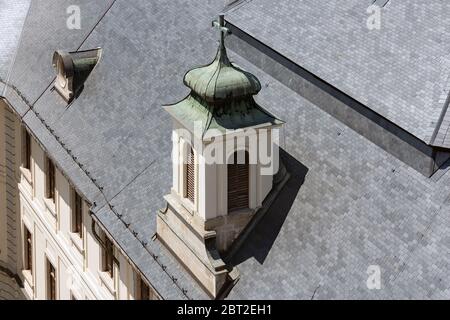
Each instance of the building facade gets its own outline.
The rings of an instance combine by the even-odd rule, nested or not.
[[[0,34],[0,268],[14,274],[30,299],[330,299],[449,299],[450,170],[449,33],[442,32],[450,23],[450,6],[440,1],[390,1],[381,9],[383,23],[379,31],[366,28],[368,3],[358,0],[300,1],[286,0],[275,8],[271,0],[237,1],[200,0],[149,1],[145,0],[15,0],[7,4],[23,4],[5,15],[0,7],[0,21],[24,16],[23,26],[13,26],[17,38],[11,39],[12,31]],[[280,172],[272,176],[258,174],[261,163],[247,163],[247,149],[260,143],[265,128],[269,137],[280,127]],[[238,143],[223,153],[223,164],[208,164],[203,151],[236,139]],[[226,33],[228,53],[217,49],[217,38],[210,23],[220,11],[226,16],[214,24],[221,31],[221,47]],[[68,5],[77,5],[82,18],[79,28],[68,28]],[[199,134],[195,129],[195,121],[201,121]],[[244,163],[227,163],[239,157]],[[378,275],[379,285],[369,282]],[[223,130],[233,132],[224,139]]]
[[[172,145],[172,186],[170,194],[165,196],[166,209],[156,214],[157,231],[155,235],[193,277],[210,298],[220,298],[238,279],[239,272],[225,263],[221,257],[226,255],[251,221],[272,203],[266,201],[273,189],[278,193],[280,185],[273,181],[279,165],[278,141],[273,139],[284,122],[267,111],[256,103],[253,96],[261,90],[261,84],[255,76],[236,67],[229,60],[225,46],[224,15],[217,24],[222,38],[213,64],[189,71],[183,79],[192,92],[187,98],[176,104],[164,107],[173,119]],[[2,100],[2,165],[4,169],[2,225],[6,229],[2,241],[7,269],[16,272],[27,296],[32,299],[160,299],[158,293],[129,260],[128,255],[117,247],[114,240],[93,216],[90,208],[97,204],[89,203],[58,165],[52,156],[15,113],[6,100]],[[52,60],[57,74],[54,86],[61,98],[70,104],[100,59],[101,48],[70,53],[56,51]],[[283,176],[276,179],[286,182],[287,174],[283,170]],[[210,90],[212,79],[215,84]]]
[[[127,259],[117,248],[90,216],[89,205],[77,191],[41,146],[21,123],[21,122],[3,99],[0,103],[1,151],[1,200],[0,223],[1,228],[0,255],[2,266],[17,274],[29,299],[70,299],[74,300],[95,299],[157,299],[158,295],[140,276]]]

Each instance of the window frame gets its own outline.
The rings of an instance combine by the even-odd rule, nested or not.
[[[114,278],[114,245],[112,241],[104,234],[103,240],[104,244],[105,247],[102,247],[102,271],[110,276],[110,278]]]
[[[140,291],[139,289],[140,300],[150,300],[150,288],[144,280],[140,277],[139,283]]]
[[[47,256],[46,263],[46,296],[47,300],[56,300],[57,298],[57,271],[55,267],[49,259]]]
[[[31,171],[31,167],[32,163],[31,159],[32,153],[31,155],[32,149],[31,142],[32,144],[32,142],[30,133],[27,131],[25,127],[22,127],[22,147],[21,164],[22,168]]]
[[[54,203],[56,203],[56,168],[52,160],[47,156],[46,155],[45,166],[45,198],[50,200]]]
[[[135,299],[138,300],[160,300],[159,296],[152,286],[148,284],[146,280],[137,272],[134,274],[136,275],[135,288]]]
[[[33,235],[25,225],[24,226],[24,263],[23,270],[28,271],[29,271],[32,276],[33,274]]]
[[[73,234],[77,234],[82,240],[83,237],[83,213],[84,215],[83,208],[83,198],[79,195],[75,189],[72,189],[72,197],[71,214],[72,212],[71,219],[71,231]]]

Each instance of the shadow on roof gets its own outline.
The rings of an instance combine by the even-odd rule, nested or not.
[[[280,157],[290,175],[289,179],[260,222],[254,228],[250,233],[245,242],[231,260],[231,264],[236,266],[250,258],[253,257],[261,264],[263,264],[281,230],[301,187],[304,183],[307,173],[309,169],[285,151],[280,148]]]

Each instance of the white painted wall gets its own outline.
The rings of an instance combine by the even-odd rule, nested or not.
[[[227,203],[227,166],[223,164],[208,164],[205,159],[205,154],[196,149],[194,143],[194,151],[196,160],[198,164],[196,168],[196,200],[194,204],[184,198],[185,190],[185,175],[184,163],[189,145],[190,135],[189,131],[178,122],[174,120],[174,128],[172,133],[173,147],[172,153],[173,167],[173,182],[172,191],[178,194],[184,207],[193,213],[199,215],[204,221],[228,214]],[[249,205],[250,209],[258,209],[272,188],[273,175],[261,175],[260,164],[257,165],[250,165],[249,198]],[[259,139],[263,139],[267,140],[270,136],[270,130],[268,137],[261,135],[258,130],[251,133],[244,131],[231,135],[224,136],[225,143],[229,143],[238,137],[236,149],[226,148],[228,153],[223,155],[228,160],[236,150],[248,150],[250,144],[259,145]],[[221,140],[206,143],[200,142],[204,151],[207,146],[223,144]],[[268,149],[272,148],[271,143],[268,143]]]
[[[17,270],[11,270],[17,272],[23,281],[26,292],[31,299],[47,299],[46,265],[48,258],[57,270],[57,299],[70,299],[72,295],[79,299],[131,299],[135,296],[134,289],[135,270],[124,256],[117,249],[115,253],[120,262],[120,271],[116,267],[114,280],[101,271],[101,248],[94,236],[91,229],[91,219],[87,202],[83,204],[83,238],[72,232],[72,209],[73,190],[69,182],[57,167],[55,171],[56,189],[56,199],[54,205],[44,197],[45,191],[45,153],[37,141],[32,138],[32,158],[30,171],[17,167],[18,200],[17,219],[18,238],[17,243]],[[6,224],[6,215],[4,207],[5,185],[1,172],[4,167],[0,166],[0,240],[0,261],[6,261],[6,232],[4,232]],[[24,226],[32,233],[33,241],[33,268],[32,273],[23,270],[24,254],[23,250],[24,232]],[[4,164],[6,157],[3,152],[4,140],[3,119],[5,105],[0,104],[0,165]],[[21,148],[22,142],[20,121],[15,119],[15,129],[16,154],[19,155],[18,163],[20,163]],[[102,232],[97,225],[97,233]]]

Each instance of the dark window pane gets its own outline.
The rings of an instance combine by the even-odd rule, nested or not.
[[[79,193],[74,192],[74,197],[73,218],[73,232],[78,233],[81,238],[82,236],[82,198],[77,194]]]
[[[141,279],[140,281],[141,295],[141,300],[149,300],[150,296],[149,293],[149,288],[145,282]]]
[[[103,271],[109,273],[110,276],[113,277],[113,245],[111,241],[106,237],[105,238],[105,245],[103,257],[104,257],[103,264]]]
[[[29,271],[32,272],[32,266],[33,268],[32,262],[33,264],[32,255],[33,250],[32,243],[32,236],[30,232],[25,227],[25,241],[24,245],[25,259],[25,264],[24,269]]]
[[[47,299],[50,300],[56,300],[56,271],[52,264],[47,260]]]
[[[152,287],[147,284],[140,275],[137,275],[138,279],[137,286],[136,298],[140,300],[159,300],[158,296]]]
[[[51,160],[47,158],[47,163],[46,182],[46,198],[50,199],[55,200],[55,169],[54,165]]]
[[[31,167],[31,139],[29,134],[24,128],[24,152],[23,167],[27,169],[30,169]]]

